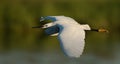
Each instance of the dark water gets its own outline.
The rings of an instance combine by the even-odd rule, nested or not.
[[[113,57],[106,58],[99,56],[96,55],[92,53],[83,53],[83,54],[80,58],[74,59],[68,58],[67,56],[63,56],[65,55],[60,51],[43,52],[33,52],[21,51],[17,51],[13,50],[15,51],[3,52],[5,53],[0,53],[0,64],[120,64],[120,51],[116,50],[114,52]]]

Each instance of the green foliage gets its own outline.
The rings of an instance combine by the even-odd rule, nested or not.
[[[51,48],[55,48],[55,46],[58,46],[58,42],[56,38],[51,38],[44,34],[43,30],[39,29],[33,29],[30,27],[34,26],[39,25],[39,18],[42,16],[48,16],[53,15],[51,16],[58,15],[62,15],[69,16],[73,18],[77,21],[81,23],[86,23],[90,24],[91,27],[96,28],[103,27],[108,28],[112,32],[108,35],[97,33],[86,33],[88,34],[87,43],[89,50],[96,50],[95,48],[100,45],[100,46],[104,45],[104,47],[108,45],[105,45],[110,43],[106,43],[112,41],[112,45],[114,41],[110,39],[112,39],[116,40],[116,38],[119,38],[119,34],[118,30],[120,27],[119,16],[120,18],[120,3],[114,0],[109,1],[105,0],[98,0],[100,1],[92,0],[93,1],[85,0],[70,0],[66,1],[62,0],[58,1],[59,0],[42,0],[44,1],[36,0],[8,0],[10,1],[5,0],[0,2],[0,50],[17,49],[25,49],[27,50],[40,49],[40,48],[44,50]],[[102,47],[98,47],[99,49]],[[117,36],[114,36],[115,35]],[[101,41],[98,41],[99,40]]]

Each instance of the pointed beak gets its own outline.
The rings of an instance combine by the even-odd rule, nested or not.
[[[31,28],[42,28],[44,26],[42,25],[40,26],[35,26]]]

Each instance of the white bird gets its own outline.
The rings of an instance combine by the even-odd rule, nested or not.
[[[45,31],[46,33],[52,36],[58,36],[58,39],[60,43],[60,45],[62,49],[65,54],[66,55],[73,58],[77,58],[80,57],[80,56],[82,53],[84,49],[85,41],[85,30],[89,30],[101,32],[107,32],[107,30],[103,29],[98,29],[100,30],[95,29],[91,29],[89,25],[87,24],[80,24],[73,19],[69,17],[63,16],[48,16],[44,17],[41,17],[40,21],[49,20],[53,21],[49,23],[43,25],[42,28],[47,28]],[[32,27],[35,28],[40,28],[40,26],[36,26],[38,27]]]

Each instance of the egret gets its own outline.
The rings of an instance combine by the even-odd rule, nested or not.
[[[77,58],[80,57],[80,56],[82,53],[84,49],[85,41],[85,30],[95,31],[100,32],[109,32],[105,29],[91,29],[89,25],[87,24],[80,24],[73,19],[69,17],[63,16],[48,16],[44,17],[41,17],[40,22],[47,20],[51,20],[52,22],[47,23],[42,26],[37,26],[32,28],[41,28],[45,29],[46,28],[45,32],[51,36],[57,36],[60,43],[60,46],[62,50],[65,54],[66,55],[69,57],[73,58]]]

